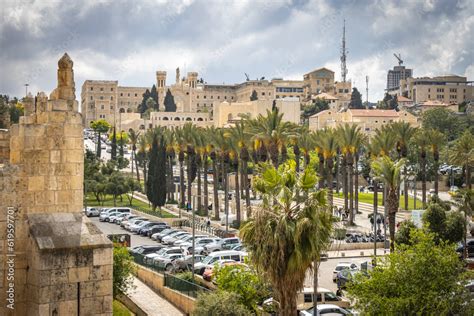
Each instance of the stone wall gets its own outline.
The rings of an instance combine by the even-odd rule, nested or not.
[[[10,135],[9,130],[5,129],[0,129],[0,164],[2,164],[10,160]]]

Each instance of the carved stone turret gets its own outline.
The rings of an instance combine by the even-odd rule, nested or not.
[[[59,100],[57,99],[66,100],[75,100],[75,88],[73,68],[73,62],[66,52],[58,62],[57,80],[58,82],[57,88],[51,93],[50,98],[52,100]]]

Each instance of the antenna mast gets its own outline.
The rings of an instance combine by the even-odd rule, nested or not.
[[[370,108],[369,107],[368,94],[369,96],[368,92],[369,94],[369,85],[368,87],[369,81],[369,77],[367,74],[366,79],[366,109]]]
[[[348,72],[346,65],[346,61],[347,53],[348,53],[346,49],[345,30],[345,20],[344,18],[343,31],[342,41],[341,54],[341,74],[342,82],[346,82],[346,76]]]

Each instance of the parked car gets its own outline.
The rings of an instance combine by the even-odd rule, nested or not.
[[[469,258],[474,257],[474,239],[470,239],[472,240],[467,240],[467,250],[468,256]],[[464,245],[461,243],[460,243],[456,250],[456,252],[460,255],[458,256],[462,256],[464,252]]]
[[[147,219],[142,217],[138,217],[126,222],[124,226],[124,229],[129,230],[131,226],[135,225],[147,220]]]
[[[84,212],[87,217],[99,216],[100,214],[99,208],[93,207],[87,207]]]
[[[317,297],[317,301],[318,305],[323,304],[331,304],[336,305],[339,307],[347,308],[351,305],[349,301],[338,296],[333,292],[327,289],[318,286]],[[303,310],[313,307],[313,302],[314,292],[313,287],[306,287],[302,289],[304,290],[298,292],[297,297],[297,304],[298,310]]]
[[[174,247],[168,248],[166,247],[157,252],[157,256],[152,257],[150,263],[154,264],[154,265],[158,263],[160,259],[166,257],[171,254],[183,254],[183,250],[178,247]]]
[[[116,213],[116,214],[109,217],[109,223],[115,223],[117,220],[122,218],[126,216],[128,214],[126,213]]]
[[[160,250],[165,247],[162,245],[144,245],[136,247],[135,247],[131,249],[130,250],[129,252],[133,254],[140,254],[145,255],[156,252]]]
[[[131,213],[131,209],[129,208],[109,208],[109,209],[101,213],[99,217],[99,221],[108,221],[108,219],[112,212],[113,213]]]
[[[336,282],[337,276],[339,272],[345,269],[354,270],[358,270],[358,266],[354,263],[348,262],[339,262],[333,271],[333,282]]]
[[[133,214],[127,214],[120,222],[120,226],[124,228],[125,228],[125,225],[129,223],[128,222],[134,219],[143,218],[139,215]]]
[[[143,235],[150,237],[154,234],[161,232],[166,229],[168,229],[171,227],[167,225],[164,226],[160,225],[155,225],[153,226],[152,226],[142,230]]]
[[[451,186],[448,192],[451,196],[452,195],[456,194],[459,190],[460,189],[456,186]]]
[[[224,260],[219,260],[215,262],[211,265],[207,265],[202,275],[204,280],[209,281],[209,282],[213,280],[212,279],[214,271],[214,267],[217,265],[218,267],[222,267],[224,266],[240,264],[240,263],[233,260],[226,259]]]
[[[186,236],[190,235],[190,233],[186,231],[178,231],[176,232],[163,237],[161,240],[161,243],[166,244],[172,245],[177,239],[178,238],[182,236]]]
[[[343,308],[337,306],[333,304],[320,304],[322,305],[317,305],[317,315],[329,315],[334,316],[343,315],[341,316],[347,315],[351,315],[351,313],[347,310]],[[308,309],[300,312],[299,316],[313,316],[314,312],[312,307]]]
[[[134,233],[138,233],[139,230],[144,226],[150,223],[151,222],[147,219],[137,223],[133,224],[129,226],[129,231],[133,232]]]
[[[219,251],[223,250],[225,245],[230,244],[236,244],[240,243],[240,239],[236,237],[232,237],[228,238],[225,238],[216,242],[211,243],[204,246],[204,253],[208,254],[215,251]]]
[[[184,271],[191,271],[192,265],[192,255],[186,255],[185,257],[179,258],[172,262],[173,263],[173,267],[175,272]],[[195,255],[194,258],[195,263],[200,262],[205,258],[205,256],[199,255]]]
[[[138,234],[146,236],[146,232],[147,232],[149,228],[157,226],[164,227],[170,227],[165,223],[161,222],[157,222],[151,221],[150,222],[143,226],[138,230]]]
[[[360,271],[355,269],[344,269],[340,271],[339,271],[336,278],[336,281],[338,289],[345,289],[347,285],[347,283],[352,281],[356,273],[364,273]]]
[[[247,257],[247,253],[236,251],[230,250],[228,251],[217,251],[210,254],[201,262],[195,264],[194,267],[194,272],[200,274],[201,276],[204,271],[206,266],[211,265],[218,261],[219,260],[233,260],[237,262],[243,262],[245,257]]]
[[[177,259],[182,258],[185,256],[181,253],[174,253],[172,254],[168,254],[162,257],[157,257],[153,259],[154,264],[159,268],[163,269],[169,272],[173,271],[173,262]]]
[[[174,233],[178,232],[178,230],[171,228],[169,229],[163,230],[163,231],[154,235],[152,235],[152,239],[156,241],[161,242],[164,237]]]
[[[195,244],[196,254],[204,254],[204,246],[208,244],[213,242],[217,242],[222,239],[219,238],[206,237],[202,238],[196,239]],[[188,250],[190,253],[192,250],[192,242],[185,242],[180,245],[184,250],[184,248]]]

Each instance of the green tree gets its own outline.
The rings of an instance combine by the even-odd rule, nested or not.
[[[171,89],[168,89],[165,96],[164,103],[165,112],[176,112],[177,108],[175,103],[174,98],[170,90]]]
[[[22,103],[18,102],[12,101],[10,107],[10,122],[13,124],[15,124],[19,122],[19,118],[24,115],[24,107]]]
[[[105,133],[110,129],[110,125],[106,120],[102,119],[94,121],[90,123],[90,125],[93,130],[97,133],[97,149],[96,154],[99,159],[101,156],[101,134]]]
[[[250,101],[253,101],[258,100],[258,95],[256,91],[257,90],[253,90],[250,97]]]
[[[235,293],[218,290],[216,291],[199,294],[196,302],[196,306],[193,313],[194,316],[247,316],[254,315],[246,307],[239,302],[240,296]]]
[[[117,144],[116,129],[114,125],[113,129],[113,133],[111,137],[111,158],[112,160],[116,160],[117,156]]]
[[[307,120],[313,115],[325,110],[329,110],[329,102],[326,100],[319,98],[317,98],[314,102],[310,104],[303,107],[303,114],[302,114],[304,119]]]
[[[160,209],[166,203],[166,194],[167,190],[166,185],[166,145],[164,141],[163,131],[159,128],[155,128],[153,132],[151,149],[150,154],[150,160],[147,181],[146,185],[147,187],[146,193],[148,199],[151,203],[154,212],[158,206]]]
[[[432,129],[437,130],[445,135],[448,141],[451,141],[455,139],[465,130],[467,126],[465,126],[455,113],[447,109],[441,108],[435,108],[427,111],[422,114],[422,125],[424,129]]]
[[[257,313],[257,306],[261,304],[266,299],[270,297],[271,293],[269,289],[269,284],[266,283],[260,275],[256,273],[253,269],[245,266],[237,265],[231,265],[220,268],[217,267],[215,274],[215,279],[218,289],[239,294],[239,302],[245,306],[250,310]]]
[[[463,240],[463,232],[465,232],[465,220],[463,214],[460,212],[454,211],[450,211],[450,205],[447,203],[442,201],[438,198],[434,198],[429,204],[425,212],[424,212],[422,220],[427,230],[435,235],[437,241],[443,240],[443,241],[455,243],[459,242]]]
[[[285,163],[277,170],[273,166],[266,164],[262,167],[261,174],[256,177],[255,184],[255,189],[262,194],[263,200],[261,207],[256,210],[254,216],[247,221],[241,229],[241,238],[251,254],[250,260],[255,266],[270,281],[277,300],[280,304],[280,314],[285,315],[295,315],[297,310],[296,301],[296,293],[303,285],[307,270],[313,267],[313,261],[316,268],[320,259],[320,254],[329,248],[332,226],[332,213],[326,205],[326,192],[313,190],[318,180],[313,169],[307,167],[300,175],[295,172],[294,163]],[[308,198],[299,198],[299,192],[303,193]],[[315,286],[317,289],[317,277],[314,277]]]
[[[390,247],[392,252],[394,251],[395,241],[395,220],[399,205],[399,199],[397,194],[400,181],[401,168],[403,168],[405,162],[404,158],[396,162],[392,161],[389,156],[383,156],[372,162],[372,168],[378,180],[379,181],[383,182],[387,190],[386,205],[388,215],[390,239]]]
[[[449,160],[454,164],[458,165],[463,166],[466,182],[467,189],[471,190],[471,171],[474,164],[474,138],[469,130],[465,130],[461,137],[455,141],[454,145],[449,151]]]
[[[113,296],[115,297],[120,294],[125,294],[133,288],[133,274],[136,270],[135,266],[133,262],[133,257],[129,253],[127,248],[115,245],[113,251]]]
[[[350,103],[349,104],[349,108],[356,109],[363,109],[364,107],[362,103],[362,97],[360,93],[357,88],[354,87],[352,90]]]
[[[150,92],[150,96],[154,102],[154,104],[152,108],[155,111],[159,111],[159,98],[157,89],[155,84],[153,84],[153,85]]]
[[[355,307],[362,315],[472,315],[474,311],[474,302],[470,297],[469,289],[465,288],[467,275],[456,253],[452,244],[446,243],[436,244],[433,235],[414,230],[411,245],[400,245],[397,250],[380,259],[376,267],[366,275],[360,273],[348,287],[349,296],[355,299]]]
[[[146,90],[142,96],[143,96],[142,102],[140,104],[137,109],[138,112],[142,114],[144,114],[148,109],[146,102],[150,98],[151,94],[149,90],[147,88]]]
[[[407,245],[411,245],[412,235],[412,231],[417,229],[417,226],[410,220],[405,220],[400,223],[400,224],[399,228],[395,236],[395,242],[399,245],[403,244]]]
[[[436,130],[428,130],[426,134],[428,141],[430,145],[434,163],[433,165],[434,181],[434,185],[435,195],[438,195],[439,181],[439,173],[438,168],[439,170],[440,149],[444,147],[445,141],[445,136],[440,131]]]
[[[428,230],[430,232],[434,233],[438,241],[444,237],[446,226],[446,212],[444,208],[438,204],[430,203],[427,208],[423,214],[422,219],[424,224]]]
[[[126,187],[128,188],[127,197],[130,206],[132,206],[133,198],[134,200],[134,193],[135,191],[139,191],[141,190],[141,186],[139,182],[134,179],[133,176],[131,177],[127,177],[126,180]]]
[[[113,196],[114,206],[116,206],[116,201],[118,196],[122,201],[122,195],[128,192],[129,188],[126,181],[126,177],[121,173],[117,171],[115,171],[108,177],[105,188],[105,192]]]
[[[135,166],[136,175],[137,179],[137,182],[140,183],[140,172],[138,168],[137,148],[137,144],[139,140],[140,135],[140,131],[136,132],[135,130],[131,129],[129,132],[129,141],[131,145],[132,156],[131,157],[131,162],[132,176],[133,178],[134,167],[132,166]]]

